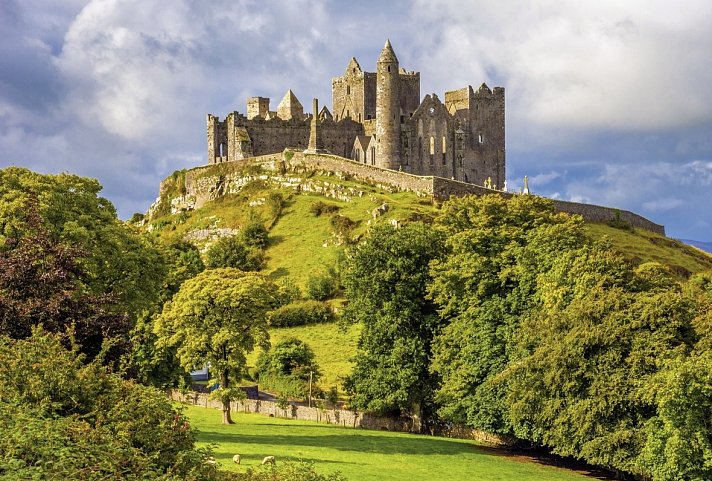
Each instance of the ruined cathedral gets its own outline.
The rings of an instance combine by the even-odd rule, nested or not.
[[[504,88],[498,87],[491,89],[484,83],[475,91],[471,86],[445,93],[443,102],[436,94],[428,94],[420,101],[420,73],[402,69],[391,44],[387,41],[377,61],[376,72],[364,71],[355,58],[351,59],[343,76],[332,79],[332,112],[325,106],[318,111],[318,102],[314,99],[311,114],[305,114],[302,105],[292,91],[288,91],[275,111],[270,110],[270,98],[248,97],[246,115],[233,111],[222,122],[214,115],[207,115],[208,149],[208,163],[217,163],[276,153],[288,148],[336,155],[369,165],[420,175],[432,175],[502,189],[505,181],[505,123]]]

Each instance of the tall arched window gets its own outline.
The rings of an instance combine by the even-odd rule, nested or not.
[[[446,146],[446,138],[444,135],[442,138],[442,164],[445,165],[446,163],[446,151],[447,153]]]
[[[434,136],[431,136],[430,139],[430,152],[429,150],[430,156],[430,162],[429,160],[430,165],[434,165],[435,142]]]

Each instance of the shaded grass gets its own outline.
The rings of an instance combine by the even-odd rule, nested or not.
[[[187,406],[187,413],[193,426],[199,430],[198,442],[201,446],[216,444],[215,457],[224,468],[243,472],[259,463],[264,456],[274,455],[278,462],[293,461],[312,461],[320,473],[339,471],[352,481],[388,480],[469,481],[578,481],[592,478],[579,472],[544,465],[527,458],[505,456],[503,452],[478,445],[472,441],[433,437],[383,431],[373,431],[319,424],[312,422],[271,418],[260,415],[237,413],[232,416],[237,424],[226,426],[221,424],[221,413],[217,410],[192,406]],[[231,462],[233,454],[240,454],[242,459],[240,467]]]

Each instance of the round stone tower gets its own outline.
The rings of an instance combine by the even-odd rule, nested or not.
[[[376,166],[392,169],[398,169],[400,165],[400,100],[400,85],[399,62],[388,39],[377,61],[376,115],[376,128],[375,132],[376,142]]]

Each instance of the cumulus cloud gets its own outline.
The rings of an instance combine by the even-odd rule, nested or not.
[[[515,103],[516,121],[563,127],[632,130],[669,128],[712,119],[712,105],[698,99],[712,97],[712,68],[708,46],[712,41],[712,4],[704,1],[687,2],[685,8],[677,4],[661,1],[638,1],[620,2],[613,0],[590,2],[549,1],[541,3],[503,2],[454,2],[443,0],[420,0],[415,9],[419,18],[431,25],[448,25],[443,29],[436,29],[438,53],[428,55],[428,70],[445,77],[455,64],[473,81],[480,79],[507,84],[509,104]]]
[[[340,75],[353,55],[371,72],[384,41],[389,36],[403,67],[421,71],[421,94],[438,93],[482,82],[507,88],[507,171],[510,189],[517,190],[527,174],[533,192],[564,199],[591,202],[639,211],[670,226],[686,238],[712,238],[710,213],[693,207],[712,203],[712,104],[699,99],[712,98],[712,63],[707,45],[712,43],[712,2],[692,0],[684,6],[658,0],[578,2],[551,0],[536,3],[433,0],[385,3],[372,0],[350,4],[320,0],[214,0],[210,3],[176,0],[168,7],[161,0],[6,0],[0,3],[0,165],[18,163],[43,172],[70,171],[99,178],[122,216],[145,210],[155,197],[159,181],[174,170],[205,163],[205,113],[244,112],[246,96],[271,96],[273,110],[288,88],[293,89],[307,110],[313,95],[329,106],[331,77]]]

